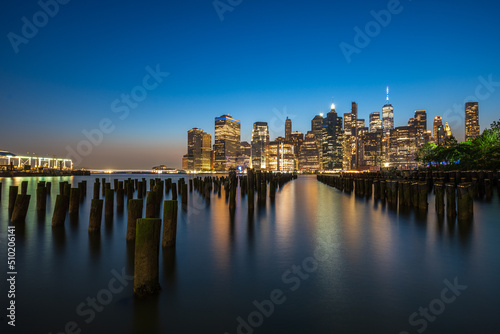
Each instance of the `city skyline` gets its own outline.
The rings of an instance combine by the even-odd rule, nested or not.
[[[285,120],[283,133],[277,133],[274,140],[270,135],[268,122],[257,121],[253,123],[251,140],[241,140],[241,122],[230,115],[223,115],[215,118],[215,132],[213,150],[210,149],[210,135],[195,127],[188,131],[188,140],[187,153],[182,158],[182,169],[191,172],[210,171],[227,172],[231,170],[245,171],[248,167],[258,171],[305,171],[364,170],[377,171],[382,168],[413,169],[423,165],[417,158],[419,149],[427,144],[441,145],[451,138],[456,138],[446,119],[444,126],[442,116],[435,116],[433,122],[427,122],[427,110],[415,110],[413,117],[409,117],[406,125],[396,127],[393,122],[394,110],[389,98],[389,87],[387,87],[386,102],[382,108],[383,119],[380,118],[380,112],[371,112],[368,123],[358,117],[358,106],[356,102],[351,102],[351,111],[340,115],[336,112],[336,105],[332,102],[329,113],[316,115],[310,120],[310,130],[303,132],[294,129],[292,120],[287,116]],[[464,106],[464,118],[467,120],[465,134],[468,140],[474,139],[480,135],[479,120],[479,102],[467,102]],[[203,133],[209,140],[204,144],[207,152],[203,153],[200,148],[197,155],[193,155],[193,133]],[[203,166],[194,162],[203,159],[207,162]],[[281,126],[275,126],[276,131]]]
[[[102,136],[94,136],[95,144],[79,157],[77,167],[98,168],[147,168],[161,164],[181,168],[180,156],[185,155],[185,131],[196,126],[212,132],[213,124],[205,115],[237,114],[243,124],[249,125],[258,120],[268,122],[272,139],[284,131],[284,120],[288,116],[295,124],[294,131],[307,132],[310,119],[321,112],[327,115],[333,97],[339,116],[350,111],[352,101],[357,101],[359,118],[368,123],[370,113],[380,112],[385,100],[385,88],[390,86],[395,126],[404,126],[414,110],[426,110],[428,121],[439,115],[448,121],[457,139],[464,140],[465,122],[462,109],[465,102],[479,101],[481,112],[479,127],[484,130],[499,116],[500,47],[492,42],[500,37],[500,27],[495,15],[499,4],[484,1],[452,3],[425,1],[400,3],[400,9],[362,48],[356,45],[356,28],[362,31],[371,22],[377,22],[373,14],[388,10],[388,1],[363,1],[355,3],[312,2],[305,14],[303,1],[290,1],[285,5],[260,1],[244,2],[223,14],[223,21],[211,2],[195,2],[193,6],[149,1],[137,3],[131,1],[101,3],[89,1],[85,3],[70,2],[59,6],[57,14],[38,28],[36,34],[14,48],[9,35],[23,36],[23,16],[29,22],[43,8],[36,2],[2,4],[0,31],[5,35],[0,50],[3,56],[0,80],[0,109],[2,113],[1,149],[23,154],[65,157],[87,139],[85,134],[101,128],[101,120],[111,120]],[[360,49],[347,59],[341,47],[345,43]],[[241,129],[242,140],[251,138],[251,125]],[[127,102],[123,95],[135,95],[138,99]],[[420,25],[422,16],[426,18],[426,25]],[[144,99],[139,95],[141,91],[148,93]],[[475,47],[467,47],[472,39]]]

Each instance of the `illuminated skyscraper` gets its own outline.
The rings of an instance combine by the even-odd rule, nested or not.
[[[442,117],[440,116],[436,116],[434,117],[433,128],[433,135],[434,143],[438,144],[439,141],[438,134],[439,127],[442,126]]]
[[[322,170],[329,170],[338,169],[342,168],[342,153],[343,149],[342,146],[343,142],[342,121],[342,117],[339,117],[335,109],[335,105],[332,103],[331,110],[327,115],[325,119],[322,134]]]
[[[320,115],[316,115],[311,121],[311,131],[315,136],[319,153],[319,169],[323,169],[322,165],[323,147],[323,130],[324,120],[322,112]]]
[[[424,133],[427,129],[427,118],[426,111],[424,110],[417,110],[416,112],[415,110],[414,125],[418,133]]]
[[[390,160],[390,166],[399,169],[409,169],[417,167],[416,157],[417,147],[417,132],[415,127],[407,126],[402,126],[394,129],[390,132],[389,152]]]
[[[315,134],[310,130],[306,135],[304,141],[300,150],[299,161],[299,170],[304,171],[318,171],[320,168],[319,160],[320,162],[319,150],[317,144],[317,140]]]
[[[284,137],[279,137],[274,141],[270,141],[268,150],[269,154],[269,166],[267,170],[272,171],[291,172],[295,170],[295,162],[294,145],[290,142],[286,141]]]
[[[292,132],[291,135],[291,143],[292,143],[294,147],[295,161],[295,169],[298,169],[299,153],[304,140],[304,136],[302,132]]]
[[[265,122],[255,122],[253,126],[252,134],[251,149],[251,168],[258,170],[268,170],[268,155],[269,135],[268,124]]]
[[[216,171],[228,171],[237,167],[237,158],[239,153],[241,133],[240,126],[240,121],[235,119],[230,115],[224,115],[215,118],[215,142],[214,146],[215,156],[214,167]]]
[[[292,125],[292,121],[287,117],[286,121],[285,122],[285,139],[288,143],[289,142],[291,141]]]
[[[384,105],[382,109],[382,113],[383,131],[385,135],[389,135],[391,130],[394,129],[394,116],[393,107],[389,102],[389,87],[387,87],[387,91],[386,104]]]
[[[186,168],[188,170],[195,171],[210,170],[211,168],[210,164],[211,152],[211,135],[206,133],[201,129],[194,128],[188,131],[188,148]]]
[[[465,105],[465,140],[473,139],[479,136],[480,132],[479,119],[479,115],[478,102],[467,102]]]
[[[369,131],[373,133],[373,132],[377,132],[378,130],[382,130],[382,120],[380,116],[380,112],[374,112],[370,114],[369,119]]]

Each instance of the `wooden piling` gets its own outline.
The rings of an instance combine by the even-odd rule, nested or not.
[[[100,183],[96,182],[94,184],[93,195],[93,199],[99,199],[99,193],[100,187]]]
[[[143,199],[131,199],[128,203],[128,212],[127,231],[126,240],[131,241],[135,240],[136,234],[136,223],[138,219],[142,218],[143,204]]]
[[[8,208],[9,216],[11,215],[14,208],[15,203],[18,193],[18,186],[10,186],[9,189],[9,201]]]
[[[171,200],[169,201],[164,201],[163,226],[163,230],[162,247],[174,247],[176,243],[177,219],[178,204],[177,201]]]
[[[39,212],[45,212],[46,210],[47,189],[45,186],[41,186],[37,188],[37,193],[36,210]]]
[[[12,215],[11,220],[12,223],[15,224],[24,223],[27,213],[30,201],[31,195],[21,194],[17,195]]]
[[[124,189],[122,188],[118,188],[116,191],[116,200],[117,210],[118,212],[122,212],[124,208]]]
[[[114,192],[112,189],[108,188],[107,187],[105,194],[105,219],[108,220],[112,219],[114,210]]]
[[[22,181],[21,186],[21,195],[27,195],[28,181]]]
[[[76,188],[71,188],[70,192],[69,207],[69,214],[72,216],[78,216],[79,211],[80,193],[80,189]]]
[[[157,206],[156,192],[152,191],[148,191],[150,192],[147,192],[146,206],[146,218],[158,218],[156,215],[156,204]]]
[[[172,200],[177,200],[177,185],[176,183],[172,183],[171,185],[172,195]]]
[[[472,218],[473,214],[473,198],[476,194],[474,189],[472,185],[468,183],[464,183],[457,186],[457,198],[458,216],[459,220],[468,220]]]
[[[435,206],[436,212],[439,216],[443,216],[445,211],[445,207],[444,196],[445,193],[444,188],[444,184],[442,183],[437,183],[434,185],[435,193]]]
[[[159,280],[159,249],[161,226],[161,219],[157,218],[145,219],[137,219],[135,249],[134,274],[134,294],[139,297],[148,295],[158,293],[160,289]]]
[[[105,202],[101,199],[92,199],[91,204],[88,233],[99,233],[101,229],[102,216],[103,208],[103,202]]]
[[[64,195],[59,194],[61,195],[57,195],[52,220],[52,226],[55,227],[60,226],[64,226],[65,219],[67,210],[66,201]]]

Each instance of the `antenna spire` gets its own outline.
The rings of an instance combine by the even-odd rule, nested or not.
[[[387,91],[386,100],[388,104],[389,101],[389,86],[387,86],[386,93]]]

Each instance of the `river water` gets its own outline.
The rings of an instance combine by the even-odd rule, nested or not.
[[[433,195],[429,196],[428,213],[398,212],[379,202],[342,193],[317,181],[314,176],[301,176],[278,191],[275,202],[256,208],[253,214],[248,213],[247,199],[238,193],[236,211],[232,216],[224,197],[213,194],[209,206],[196,192],[190,193],[187,209],[179,209],[176,250],[160,251],[160,294],[146,299],[133,298],[133,282],[128,275],[133,275],[133,246],[126,244],[126,213],[115,212],[113,221],[103,222],[100,235],[90,238],[87,230],[94,177],[0,178],[3,185],[0,206],[0,260],[3,278],[7,275],[8,187],[27,179],[32,197],[25,226],[16,226],[16,328],[7,325],[7,281],[1,280],[1,333],[336,333],[499,333],[500,288],[500,203],[497,193],[490,203],[479,201],[474,202],[474,220],[470,223],[440,221],[435,213]],[[88,179],[87,197],[80,207],[79,219],[71,221],[67,218],[64,229],[52,230],[51,221],[59,181],[68,181],[75,186],[83,179]],[[36,182],[42,180],[53,182],[45,216],[38,217],[36,211]],[[112,178],[125,179],[132,175],[96,175],[112,183]]]

